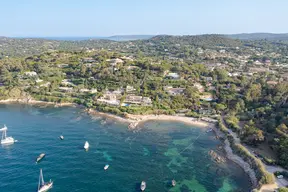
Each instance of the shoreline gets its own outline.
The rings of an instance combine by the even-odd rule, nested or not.
[[[234,153],[233,152],[232,147],[231,149],[230,143],[226,138],[223,142],[225,153],[226,151],[226,158],[230,160],[235,163],[243,169],[245,173],[249,176],[252,186],[253,189],[257,187],[257,180],[255,172],[250,166],[248,163],[243,160],[243,158]],[[218,129],[217,129],[215,125],[214,131],[217,136],[223,138],[225,138],[223,133]]]
[[[95,110],[95,109],[88,108],[83,110],[90,115],[105,116],[103,117],[111,118],[123,123],[128,123],[128,129],[131,130],[136,129],[138,125],[145,122],[154,120],[159,121],[175,121],[180,122],[201,128],[209,128],[209,127],[213,129],[216,136],[223,138],[223,133],[216,128],[216,124],[212,122],[208,122],[203,120],[198,120],[192,117],[179,116],[167,115],[137,115],[129,114],[125,117],[118,116],[110,113],[106,113]],[[253,188],[256,185],[257,181],[254,170],[250,168],[249,164],[246,162],[239,156],[233,153],[230,143],[226,139],[223,143],[224,148],[226,155],[224,156],[230,160],[240,166],[249,177]],[[62,107],[67,106],[72,107],[81,106],[74,103],[57,103],[53,102],[39,101],[31,99],[7,99],[5,100],[0,100],[0,104],[9,104],[13,103],[33,105],[41,104],[42,105],[49,105],[57,107]]]
[[[88,108],[84,110],[84,111],[91,115],[98,115],[111,118],[116,120],[120,122],[127,123],[130,125],[129,129],[135,129],[138,125],[147,121],[153,121],[151,120],[162,121],[176,121],[180,122],[194,126],[197,126],[202,128],[206,128],[210,126],[214,127],[214,123],[208,122],[201,119],[201,120],[192,117],[167,115],[141,115],[127,114],[127,117],[123,117],[109,113],[101,112],[94,109]],[[56,107],[63,107],[67,106],[74,107],[80,106],[83,107],[83,106],[73,103],[60,103],[44,101],[40,101],[32,99],[8,99],[4,100],[0,100],[0,104],[11,104],[13,103],[18,104],[37,105],[37,104],[44,105],[50,105]]]
[[[54,105],[56,107],[61,107],[68,106],[72,107],[73,106],[77,106],[77,104],[73,103],[60,103],[44,101],[40,101],[32,99],[8,99],[4,100],[0,100],[0,104],[9,104],[13,103],[20,104],[37,105],[37,104],[48,105]]]

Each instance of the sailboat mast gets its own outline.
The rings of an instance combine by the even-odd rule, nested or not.
[[[44,184],[44,179],[42,171],[42,168],[41,170],[41,181],[42,183],[40,184],[44,185],[45,183]]]
[[[40,185],[41,177],[41,172],[42,170],[40,168],[40,172],[38,184],[38,191],[40,189]]]
[[[6,139],[6,130],[3,130],[2,136],[2,140]]]

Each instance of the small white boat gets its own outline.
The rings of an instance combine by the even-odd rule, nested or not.
[[[84,145],[84,149],[87,150],[89,149],[89,144],[87,140]]]
[[[40,173],[38,187],[38,192],[45,192],[52,188],[53,184],[53,183],[50,179],[50,181],[45,183],[44,180],[42,172],[42,169],[40,169]]]
[[[61,134],[59,138],[62,140],[64,140],[64,136],[62,135]]]
[[[42,160],[45,156],[45,155],[46,154],[42,153],[37,157],[36,162],[37,163]]]
[[[206,133],[212,132],[214,130],[211,128],[207,130],[206,129]]]
[[[173,187],[176,186],[176,181],[173,179],[171,182],[171,183]]]
[[[146,188],[146,182],[144,181],[141,182],[141,188],[140,186],[141,191],[144,191]]]
[[[108,164],[104,166],[104,170],[106,170],[110,167],[109,166]]]
[[[2,135],[1,144],[14,144],[15,141],[13,137],[7,137],[7,129],[8,129],[5,124],[4,127],[0,130],[2,130]]]

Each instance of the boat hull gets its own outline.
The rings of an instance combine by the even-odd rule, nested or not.
[[[143,182],[142,180],[141,184],[141,188],[140,186],[141,191],[144,191],[146,188],[146,182]]]
[[[89,149],[89,143],[87,142],[85,142],[84,149],[87,150]]]
[[[1,140],[1,144],[5,145],[14,144],[15,142],[14,138],[10,137],[5,138],[7,139]]]
[[[38,158],[37,156],[36,163],[37,163],[41,161],[46,155],[45,154],[41,154]]]
[[[52,188],[53,184],[53,182],[46,184],[41,187],[38,191],[39,192],[45,192]]]

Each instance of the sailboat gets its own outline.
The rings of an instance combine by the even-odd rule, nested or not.
[[[84,145],[84,149],[87,150],[89,149],[89,144],[87,140]]]
[[[38,187],[38,192],[45,192],[52,188],[53,184],[53,183],[50,179],[50,181],[45,183],[44,180],[42,172],[42,169],[40,169],[40,173]]]
[[[13,137],[7,137],[7,129],[8,129],[5,124],[3,128],[1,128],[2,134],[1,144],[13,144],[15,141]]]

